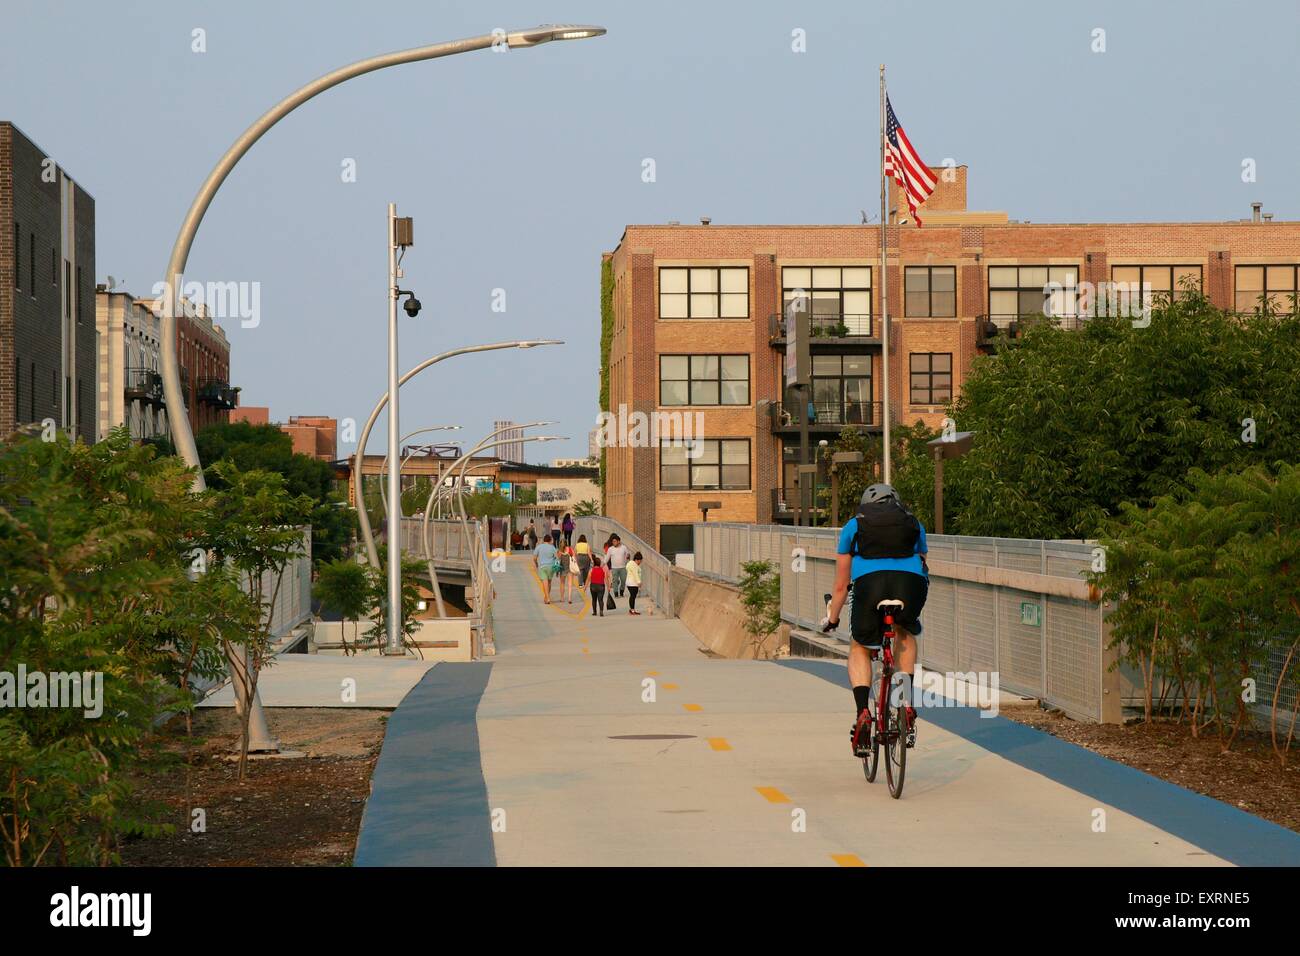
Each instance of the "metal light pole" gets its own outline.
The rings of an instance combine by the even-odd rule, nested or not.
[[[479,451],[517,441],[540,441],[559,440],[557,436],[531,436],[501,440],[490,444],[491,439],[498,436],[502,432],[520,428],[534,427],[535,424],[553,424],[548,422],[519,426],[512,426],[498,430],[451,464],[444,474],[449,475],[460,466],[462,479],[466,463]],[[431,580],[436,582],[436,569],[429,538],[429,521],[435,497],[442,491],[441,479],[431,491],[424,513],[421,536]],[[467,524],[462,506],[459,510],[462,532],[468,549],[469,540]]]
[[[390,459],[400,454],[398,343],[397,305],[400,297],[398,259],[398,250],[405,247],[398,235],[398,222],[395,203],[388,203],[388,393],[390,397],[387,419],[388,455]],[[401,615],[401,544],[400,540],[401,510],[399,469],[389,468],[388,475],[387,537],[388,543],[387,593],[388,599],[386,654],[404,653],[401,637],[402,624]]]
[[[378,566],[378,555],[375,541],[364,502],[363,468],[365,451],[370,433],[389,400],[389,396],[386,392],[376,405],[361,432],[354,457],[353,469],[358,521],[362,539],[366,547],[368,560],[372,566]],[[457,348],[431,357],[406,372],[398,381],[399,388],[417,374],[434,364],[459,355],[510,348],[527,349],[540,346],[564,344],[561,340],[521,340]]]

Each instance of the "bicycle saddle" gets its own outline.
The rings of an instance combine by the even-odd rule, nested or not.
[[[904,601],[896,599],[884,599],[877,603],[877,610],[891,607],[902,608],[906,606]]]

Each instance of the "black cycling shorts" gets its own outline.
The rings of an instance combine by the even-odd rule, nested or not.
[[[881,619],[877,606],[880,601],[890,599],[903,600],[904,608],[894,614],[895,622],[906,631],[915,634],[918,629],[919,617],[928,595],[928,578],[908,571],[883,570],[868,573],[853,581],[853,602],[851,622],[852,639],[869,648],[880,648],[882,636]]]

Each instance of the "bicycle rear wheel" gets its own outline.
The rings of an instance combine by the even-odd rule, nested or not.
[[[906,757],[907,712],[905,704],[890,708],[892,726],[886,734],[885,747],[885,762],[886,776],[890,794],[895,799],[901,797],[905,773]]]
[[[875,720],[873,716],[871,724],[868,728],[872,735],[869,755],[862,758],[864,775],[867,782],[874,782],[879,768],[880,743],[878,734],[875,727]]]

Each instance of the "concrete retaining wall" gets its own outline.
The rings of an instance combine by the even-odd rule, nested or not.
[[[738,589],[729,585],[701,578],[676,567],[672,573],[672,588],[678,617],[692,634],[711,652],[721,657],[732,659],[767,659],[776,656],[778,648],[789,645],[789,627],[784,625],[776,634],[768,636],[759,647],[744,628],[744,610]]]

